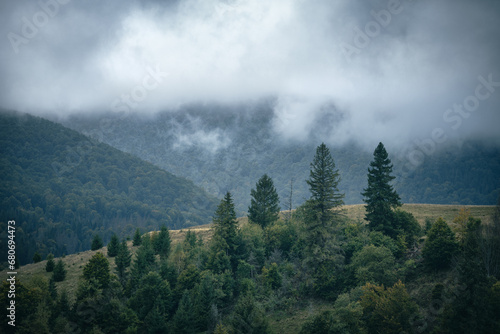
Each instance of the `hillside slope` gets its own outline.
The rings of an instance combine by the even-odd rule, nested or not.
[[[21,263],[28,263],[37,249],[43,257],[50,252],[57,256],[89,249],[92,236],[98,232],[106,242],[114,232],[121,237],[131,235],[137,226],[147,230],[157,229],[163,223],[172,229],[209,223],[216,206],[216,199],[191,182],[173,175],[133,156],[122,152],[105,144],[94,141],[77,132],[41,118],[4,112],[0,114],[0,249],[6,252],[6,221],[16,220],[17,257]]]
[[[229,106],[212,104],[184,106],[148,117],[144,117],[133,114],[106,114],[87,116],[76,116],[60,121],[64,124],[105,143],[137,156],[175,174],[186,177],[219,198],[228,190],[232,192],[236,207],[240,214],[246,212],[250,203],[250,191],[261,176],[265,173],[272,177],[281,199],[282,210],[288,209],[291,179],[293,182],[293,206],[301,205],[310,195],[306,181],[316,146],[330,137],[335,128],[336,114],[327,112],[307,138],[293,138],[285,140],[275,131],[276,123],[272,102],[263,102]],[[500,147],[473,141],[465,141],[459,147],[450,139],[446,144],[442,144],[419,165],[408,173],[404,169],[409,162],[405,152],[397,152],[390,149],[395,143],[385,143],[394,166],[395,186],[404,203],[465,204],[472,205],[495,204],[500,194]],[[362,204],[361,192],[366,185],[367,169],[372,158],[372,153],[378,142],[373,142],[373,147],[363,148],[353,143],[340,144],[326,142],[330,149],[341,176],[340,191],[345,193],[345,204]]]

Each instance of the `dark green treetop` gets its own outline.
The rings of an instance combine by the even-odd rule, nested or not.
[[[109,257],[114,257],[118,254],[119,246],[119,241],[118,237],[114,232],[110,240],[110,241],[107,246],[107,253]]]
[[[366,204],[366,215],[365,219],[369,221],[369,225],[372,230],[380,231],[394,238],[395,234],[393,223],[393,213],[392,209],[401,206],[400,198],[390,183],[395,177],[391,175],[393,167],[383,144],[380,142],[374,152],[374,159],[370,164],[368,171],[368,187],[363,191],[362,195]]]
[[[91,245],[91,250],[97,250],[103,247],[103,242],[101,237],[97,234],[95,234],[92,240]]]
[[[259,180],[256,185],[256,188],[251,190],[251,204],[248,210],[249,212],[248,217],[250,221],[260,225],[263,228],[270,225],[274,222],[278,220],[280,210],[279,201],[279,197],[273,183],[273,180],[265,173]]]
[[[335,169],[335,163],[327,146],[323,143],[318,146],[312,164],[311,162],[310,177],[306,181],[309,186],[311,194],[310,204],[322,223],[324,223],[332,218],[332,214],[331,209],[339,207],[343,205],[344,194],[339,193],[338,186],[340,179],[339,173],[337,169]]]

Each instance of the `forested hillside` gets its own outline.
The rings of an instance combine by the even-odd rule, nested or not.
[[[263,102],[228,106],[211,104],[185,106],[149,117],[132,114],[107,114],[88,116],[76,116],[60,121],[64,124],[92,137],[135,155],[177,175],[186,177],[219,198],[228,190],[234,194],[238,214],[246,213],[250,203],[250,190],[260,176],[266,173],[273,179],[281,199],[282,210],[289,207],[291,184],[293,179],[293,207],[302,204],[309,194],[305,180],[315,147],[334,130],[337,114],[327,112],[307,138],[283,139],[274,130],[276,120],[274,116],[272,100]],[[493,145],[485,145],[481,142],[467,141],[458,146],[451,139],[447,144],[439,146],[433,154],[425,156],[425,160],[408,174],[404,169],[409,160],[395,151],[390,152],[397,178],[395,186],[404,203],[465,204],[495,204],[500,192],[500,147]],[[352,143],[340,145],[333,143],[329,145],[341,175],[340,190],[344,192],[346,204],[361,204],[361,193],[366,185],[367,164],[378,142],[374,142],[373,147],[362,148]]]
[[[17,248],[18,260],[22,263],[30,262],[36,250],[44,257],[50,252],[58,256],[89,249],[92,236],[98,232],[107,243],[113,232],[121,236],[129,235],[138,227],[147,230],[157,229],[162,224],[166,224],[170,229],[209,223],[217,200],[191,182],[173,175],[133,156],[122,152],[103,143],[99,143],[61,125],[36,117],[5,112],[0,114],[0,248],[6,252],[6,221],[17,220],[16,241],[23,246]]]

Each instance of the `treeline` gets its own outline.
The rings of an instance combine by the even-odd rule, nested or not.
[[[141,236],[137,231],[133,238],[135,257],[130,250],[116,239],[107,246],[108,256],[114,257],[114,266],[104,254],[98,253],[85,265],[73,300],[69,300],[67,291],[59,291],[53,281],[37,278],[19,285],[16,301],[24,307],[19,310],[18,332],[63,333],[74,331],[89,333],[278,333],[284,323],[297,321],[290,315],[313,304],[327,305],[326,310],[311,315],[307,321],[297,324],[293,331],[300,333],[500,333],[500,202],[491,224],[484,225],[464,210],[449,224],[441,219],[421,227],[412,215],[400,209],[400,197],[393,187],[392,164],[383,145],[379,143],[369,167],[367,185],[363,192],[367,210],[366,223],[347,219],[342,213],[344,194],[339,191],[340,175],[328,148],[323,144],[316,149],[307,181],[311,195],[300,208],[279,217],[279,199],[271,177],[263,175],[252,190],[248,224],[238,224],[232,195],[228,191],[213,214],[212,239],[204,241],[190,230],[181,243],[172,246],[168,229],[164,227],[158,232]],[[7,303],[4,282],[1,305]],[[281,318],[280,325],[272,319]]]
[[[217,200],[189,181],[175,176],[137,158],[119,151],[107,145],[96,142],[74,131],[40,118],[10,113],[0,113],[0,248],[6,252],[6,232],[8,220],[16,220],[16,242],[23,246],[17,248],[18,261],[22,264],[30,262],[36,250],[43,257],[50,253],[59,256],[89,249],[92,236],[98,232],[107,243],[114,230],[122,236],[132,234],[137,226],[152,230],[165,223],[170,229],[209,223]]]

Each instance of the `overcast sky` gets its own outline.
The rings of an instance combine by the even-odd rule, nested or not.
[[[314,127],[326,121],[331,125],[330,138],[338,142],[354,139],[362,143],[377,140],[403,142],[417,138],[439,140],[444,136],[486,136],[498,141],[500,136],[500,0],[386,0],[382,1],[326,0],[196,0],[156,1],[43,0],[39,1],[0,1],[0,106],[36,114],[51,113],[62,115],[110,110],[153,113],[188,103],[203,101],[230,103],[274,97],[274,129],[285,138],[305,138]]]

